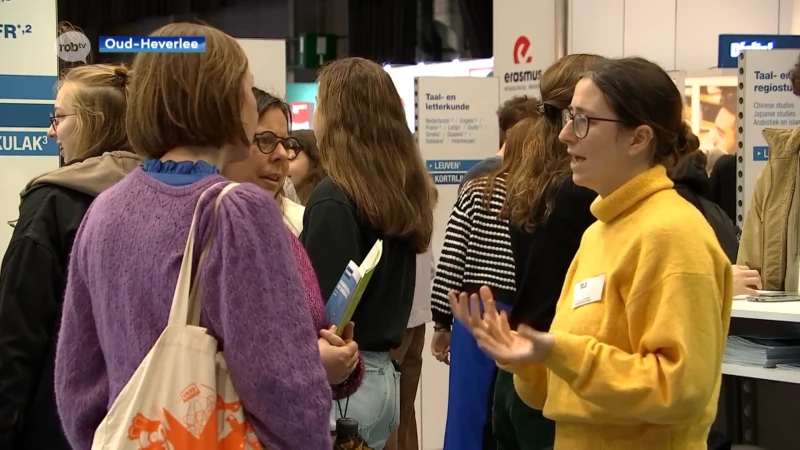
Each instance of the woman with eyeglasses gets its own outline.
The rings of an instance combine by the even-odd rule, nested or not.
[[[48,136],[58,145],[60,153],[67,165],[31,180],[22,193],[18,219],[2,264],[0,280],[0,448],[9,450],[43,448],[55,450],[71,448],[64,437],[55,402],[54,385],[55,340],[67,281],[67,264],[75,236],[86,213],[95,198],[141,164],[141,159],[130,151],[125,125],[129,71],[126,67],[112,65],[86,65],[69,70],[60,79]]]
[[[223,175],[237,182],[250,182],[264,189],[271,197],[275,198],[284,216],[284,221],[296,237],[302,232],[303,207],[289,199],[284,192],[290,161],[295,160],[301,151],[300,143],[289,134],[290,111],[288,105],[278,98],[258,88],[253,89],[259,116],[259,120],[249,156],[247,159],[229,164],[223,171]]]
[[[522,324],[512,332],[506,313],[498,313],[488,287],[480,291],[485,310],[481,314],[478,296],[450,296],[455,316],[469,325],[481,347],[514,375],[514,387],[523,400],[556,423],[554,449],[706,450],[710,427],[715,419],[721,381],[721,367],[732,308],[733,280],[731,265],[704,216],[674,189],[666,171],[699,147],[699,141],[683,119],[683,98],[671,78],[657,65],[641,58],[627,58],[608,61],[584,75],[577,84],[559,138],[567,147],[574,184],[593,190],[599,195],[590,208],[597,221],[586,230],[565,279],[549,331]]]
[[[358,347],[352,340],[352,325],[340,338],[333,329],[328,329],[325,316],[325,308],[317,278],[304,247],[297,238],[302,231],[302,224],[305,208],[284,196],[284,188],[289,168],[289,162],[296,159],[301,152],[301,146],[297,139],[290,136],[290,110],[287,104],[278,98],[258,88],[253,88],[259,119],[249,157],[244,160],[231,163],[224,168],[223,175],[236,182],[248,182],[258,185],[277,201],[283,215],[284,222],[292,233],[293,250],[298,263],[305,287],[306,296],[316,329],[321,359],[333,391],[333,399],[345,398],[355,392],[363,378],[364,366],[360,362]]]

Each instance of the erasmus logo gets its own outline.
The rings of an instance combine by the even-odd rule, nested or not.
[[[528,51],[530,50],[531,44],[530,40],[527,36],[521,35],[515,42],[513,51],[514,51],[513,59],[515,64],[526,63],[532,63],[532,56],[528,55]]]
[[[539,80],[544,72],[540,69],[530,70],[510,71],[502,74],[502,79],[504,83],[503,91],[523,91],[537,88]],[[515,65],[525,64],[529,64],[533,62],[533,58],[530,54],[531,46],[531,41],[527,36],[521,35],[516,40],[513,47],[513,60]]]

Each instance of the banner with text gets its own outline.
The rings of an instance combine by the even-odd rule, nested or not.
[[[388,65],[384,67],[394,83],[403,104],[408,124],[411,131],[416,131],[414,117],[415,81],[416,77],[462,77],[466,76],[483,77],[492,70],[492,59],[476,59],[474,60],[458,61],[400,66],[394,66]]]
[[[12,225],[18,217],[20,193],[30,179],[43,173],[58,168],[60,162],[57,142],[46,134],[50,125],[49,116],[53,111],[58,68],[56,48],[57,31],[56,2],[52,0],[28,0],[24,1],[0,1],[0,16],[3,20],[0,26],[0,53],[2,60],[0,71],[0,181],[0,257],[4,254],[13,231]]]
[[[438,261],[446,227],[453,206],[457,200],[459,184],[467,171],[486,158],[494,156],[499,150],[499,128],[497,116],[499,83],[497,78],[462,77],[421,77],[414,80],[416,94],[414,102],[416,122],[416,136],[420,151],[439,192],[438,204],[434,213],[433,254]],[[448,393],[447,374],[440,364],[426,364],[421,379],[421,393],[420,405],[423,416],[435,419],[426,419],[421,432],[425,448],[443,448]]]
[[[762,132],[768,128],[795,128],[800,126],[800,98],[794,95],[790,78],[790,72],[797,60],[797,50],[776,50],[768,51],[746,50],[739,55],[738,112],[739,116],[737,160],[737,206],[737,221],[741,225],[745,214],[748,210],[749,203],[757,177],[768,163],[770,156],[770,151]]]
[[[559,0],[499,0],[494,2],[493,11],[493,36],[494,76],[500,80],[499,98],[501,103],[513,97],[522,95],[539,96],[539,85],[542,73],[557,60],[556,45],[556,4]]]

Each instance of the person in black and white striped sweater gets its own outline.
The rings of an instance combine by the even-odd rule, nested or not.
[[[505,176],[509,165],[514,164],[523,147],[523,141],[516,142],[513,130],[509,135],[503,165],[493,173],[468,182],[461,191],[449,218],[432,288],[431,299],[435,332],[431,349],[440,361],[450,362],[449,397],[444,450],[479,450],[495,447],[491,421],[491,407],[497,368],[495,362],[484,355],[469,332],[460,323],[453,323],[448,297],[451,291],[474,293],[483,285],[490,287],[501,308],[503,304],[510,306],[515,294],[515,269],[508,222],[499,217],[506,198]],[[449,355],[446,351],[449,337]]]

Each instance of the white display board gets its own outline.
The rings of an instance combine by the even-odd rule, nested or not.
[[[496,0],[493,7],[493,34],[494,74],[500,81],[499,95],[501,103],[513,97],[524,95],[539,97],[539,83],[544,70],[557,60],[557,21],[556,6],[559,0]]]
[[[286,98],[287,71],[286,66],[286,40],[266,39],[236,39],[247,55],[251,71],[254,76],[254,86],[282,99]]]
[[[437,261],[441,250],[445,228],[453,206],[457,198],[458,186],[466,171],[482,160],[496,154],[498,150],[499,128],[497,119],[499,80],[494,77],[487,78],[469,77],[420,77],[415,80],[416,99],[415,103],[417,138],[419,148],[439,192],[439,202],[434,214],[433,250]],[[438,361],[426,350],[423,355],[424,360],[420,387],[420,413],[422,450],[442,449],[447,412],[448,386],[448,367]],[[433,330],[429,326],[426,349],[429,349]]]
[[[58,68],[58,63],[55,48],[57,25],[55,0],[0,1],[0,60],[0,156],[0,255],[4,255],[13,230],[8,223],[17,219],[21,192],[31,178],[59,167],[58,145],[46,135],[50,124],[48,115],[53,112]]]
[[[384,66],[385,69],[392,79],[403,103],[409,128],[412,132],[416,131],[414,118],[415,110],[415,78],[420,77],[434,76],[441,77],[486,77],[493,69],[493,59],[459,60],[441,63],[423,63],[415,65],[401,66]]]
[[[763,136],[763,130],[767,128],[795,128],[800,126],[800,99],[793,94],[791,82],[789,78],[790,72],[797,60],[799,50],[783,50],[761,51],[745,50],[739,56],[738,113],[737,185],[737,221],[741,227],[758,175],[769,162],[769,148]]]

